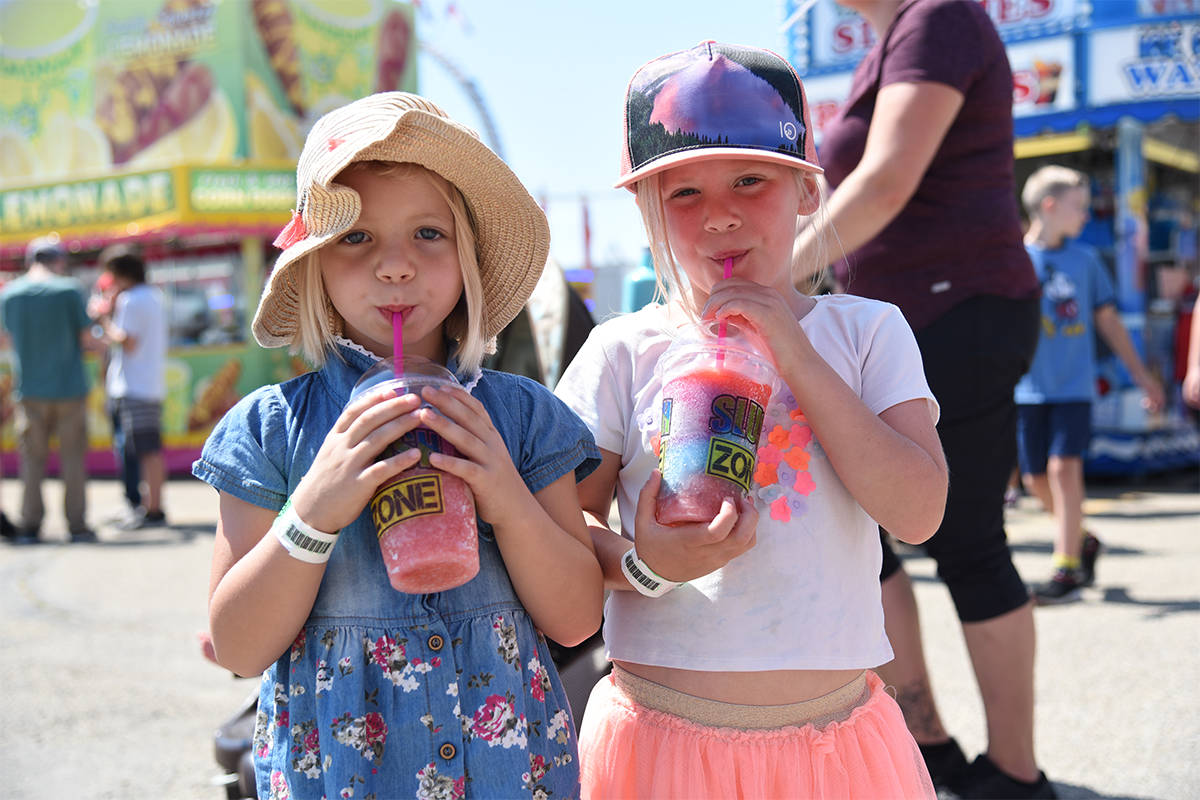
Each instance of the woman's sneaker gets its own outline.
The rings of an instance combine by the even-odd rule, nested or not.
[[[970,765],[955,738],[950,738],[947,742],[935,744],[918,744],[919,749],[939,798],[946,797],[958,797],[961,789],[961,783]]]
[[[1090,532],[1084,531],[1084,535],[1081,553],[1080,577],[1082,586],[1092,586],[1095,582],[1095,565],[1102,548],[1100,540]]]
[[[1055,800],[1057,794],[1043,772],[1039,772],[1038,779],[1031,783],[1019,781],[1004,773],[985,755],[980,754],[969,767],[964,784],[962,797],[983,800],[991,799],[1000,800]]]
[[[1034,591],[1034,597],[1037,605],[1049,605],[1069,602],[1079,598],[1083,585],[1080,569],[1059,567],[1049,581],[1036,587]]]

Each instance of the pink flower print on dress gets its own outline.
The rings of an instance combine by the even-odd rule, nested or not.
[[[533,797],[542,797],[546,796],[545,788],[539,785],[541,781],[549,771],[551,765],[546,763],[545,758],[541,755],[530,754],[530,771],[523,774],[522,778],[525,788],[530,791]]]
[[[272,745],[272,738],[268,735],[269,721],[268,714],[260,708],[256,713],[255,726],[252,742],[255,756],[261,759],[265,759],[270,754]]]
[[[471,733],[488,743],[491,747],[500,746],[506,749],[516,746],[525,749],[527,741],[527,722],[524,716],[517,713],[514,699],[510,694],[504,695],[491,695],[486,699],[485,704],[477,709],[472,718]]]
[[[793,489],[806,497],[816,488],[815,483],[812,478],[810,473],[806,471],[797,471],[793,485]]]
[[[281,771],[276,770],[271,773],[270,780],[270,793],[267,800],[291,800],[290,790],[285,777]]]
[[[292,769],[310,778],[319,778],[321,773],[321,757],[319,743],[319,736],[315,720],[308,720],[294,725],[290,730],[292,737]]]
[[[294,663],[304,656],[306,644],[306,629],[301,629],[290,650],[290,661]]]
[[[419,800],[457,800],[464,797],[465,776],[461,776],[456,780],[444,775],[439,774],[435,763],[431,762],[425,766],[416,773],[418,785],[415,797]]]
[[[331,724],[335,740],[350,747],[378,766],[382,761],[388,730],[386,722],[379,712],[369,712],[361,717],[354,717],[347,711],[335,719]]]
[[[364,640],[366,655],[370,662],[379,666],[387,679],[407,692],[416,691],[419,685],[416,676],[416,672],[427,672],[432,668],[426,664],[422,670],[407,658],[406,649],[407,639],[396,640],[386,635],[372,642]]]
[[[528,669],[532,673],[531,686],[531,694],[534,699],[544,703],[546,694],[552,687],[548,671],[545,666],[543,666],[538,658],[534,657],[528,662]]]
[[[519,669],[520,657],[517,640],[515,625],[506,621],[502,615],[498,615],[493,620],[492,626],[497,636],[497,651],[502,657],[504,661],[514,667],[514,669]]]

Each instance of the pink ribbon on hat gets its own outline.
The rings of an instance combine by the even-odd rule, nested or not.
[[[281,250],[285,250],[292,245],[304,239],[308,234],[300,212],[293,209],[291,219],[281,231],[274,241],[274,246]]]

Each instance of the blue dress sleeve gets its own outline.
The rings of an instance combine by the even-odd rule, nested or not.
[[[288,495],[288,473],[285,462],[287,449],[287,414],[277,386],[265,386],[249,394],[228,411],[213,429],[192,469],[193,475],[217,489],[257,506],[275,511],[283,507]]]
[[[531,493],[536,493],[573,469],[576,483],[596,469],[600,462],[600,453],[590,432],[577,415],[540,383],[524,378],[518,378],[519,411],[517,420],[519,427],[518,440],[515,444],[519,455],[517,465]]]

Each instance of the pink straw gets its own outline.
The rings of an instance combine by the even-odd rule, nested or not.
[[[724,271],[723,278],[727,280],[732,277],[732,273],[733,257],[727,257],[724,261]],[[719,324],[718,333],[718,337],[719,341],[724,339],[726,335],[726,320],[722,319]],[[718,353],[718,363],[723,364],[724,358],[724,352],[722,348]]]
[[[402,331],[403,321],[403,316],[401,312],[397,311],[392,311],[393,337],[393,364],[394,376],[398,378],[404,373],[403,349],[403,335]]]

